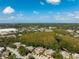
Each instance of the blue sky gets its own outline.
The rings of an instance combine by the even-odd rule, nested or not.
[[[79,23],[79,0],[0,0],[0,23]]]

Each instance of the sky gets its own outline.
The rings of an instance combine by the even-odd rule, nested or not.
[[[0,0],[0,23],[79,23],[79,0]]]

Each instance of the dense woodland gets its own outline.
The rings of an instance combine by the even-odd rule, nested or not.
[[[15,23],[12,24],[8,23],[10,24],[4,23],[6,24],[0,24],[0,28],[14,28],[12,27],[16,28],[27,27],[31,26],[32,27],[36,26],[41,27],[47,27],[51,26],[59,28],[67,29],[68,28],[75,29],[79,29],[79,24],[78,23],[74,24],[76,23],[67,23],[69,24],[65,23],[22,23],[18,24],[20,23],[16,24],[18,23],[14,24]]]

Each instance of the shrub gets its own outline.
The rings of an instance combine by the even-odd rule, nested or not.
[[[59,52],[55,52],[53,55],[54,59],[63,59],[63,57]]]
[[[13,55],[9,55],[7,59],[16,59],[16,57],[13,53]]]
[[[31,55],[29,55],[28,59],[34,59],[36,58]]]
[[[26,51],[25,47],[21,46],[18,48],[19,53],[23,56],[26,55]]]

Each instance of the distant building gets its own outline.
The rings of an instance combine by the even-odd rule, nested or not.
[[[7,28],[5,29],[0,29],[0,35],[5,35],[15,33],[19,30],[15,28]]]
[[[67,32],[72,33],[76,30],[67,29]]]
[[[79,30],[78,30],[75,32],[79,34]]]
[[[45,29],[45,32],[53,32],[53,30],[49,29]]]

